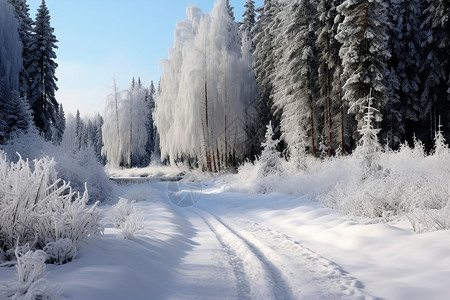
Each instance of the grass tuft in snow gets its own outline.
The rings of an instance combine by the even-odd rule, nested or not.
[[[144,221],[142,216],[137,212],[135,207],[132,202],[128,200],[120,197],[117,204],[113,206],[111,218],[115,228],[121,229],[118,235],[119,238],[123,238],[131,240],[134,239],[134,235],[140,230],[144,229]]]
[[[96,204],[92,206],[86,206],[89,199],[87,189],[82,195],[72,191],[70,184],[58,179],[55,167],[55,161],[47,157],[31,162],[20,157],[17,162],[8,162],[4,154],[0,154],[0,215],[0,249],[4,251],[3,259],[12,259],[14,250],[17,245],[31,244],[31,250],[41,250],[46,249],[54,251],[58,246],[68,242],[61,242],[62,239],[69,239],[75,247],[85,238],[102,231],[101,217],[96,208]],[[66,260],[71,260],[70,254],[75,252],[67,249]]]

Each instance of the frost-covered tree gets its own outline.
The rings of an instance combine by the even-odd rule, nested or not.
[[[28,97],[29,87],[31,80],[29,72],[31,61],[32,54],[30,50],[30,47],[32,35],[32,29],[33,21],[29,13],[29,7],[25,0],[8,0],[14,7],[16,17],[19,23],[19,27],[18,29],[20,37],[22,44],[22,49],[23,67],[20,73],[19,84],[19,88],[20,96],[25,99]]]
[[[47,140],[51,140],[52,128],[55,124],[59,105],[55,97],[55,93],[57,89],[55,72],[58,65],[55,61],[56,55],[54,50],[58,48],[56,44],[58,41],[53,33],[54,31],[50,24],[50,14],[45,2],[45,0],[41,0],[43,1],[38,9],[29,50],[32,54],[28,71],[32,81],[30,85],[30,91],[28,98],[33,114],[34,121],[39,131]]]
[[[260,163],[260,167],[258,173],[259,178],[265,177],[274,174],[278,174],[282,172],[282,166],[280,157],[280,153],[278,152],[277,147],[279,143],[279,139],[274,139],[274,134],[271,122],[268,123],[266,132],[265,136],[265,140],[262,144],[263,150],[260,157],[259,161]]]
[[[389,100],[383,110],[383,131],[382,133],[383,139],[387,139],[391,148],[397,147],[403,141],[407,138],[412,141],[415,127],[420,118],[421,113],[420,100],[420,94],[421,79],[419,76],[419,70],[422,65],[421,41],[420,18],[422,14],[422,7],[423,1],[417,0],[405,1],[407,0],[389,0],[389,49],[391,53],[391,57],[388,62],[388,69],[389,73],[387,81]]]
[[[152,80],[150,86],[147,91],[146,89],[145,101],[147,105],[148,109],[148,115],[146,121],[146,128],[148,136],[147,141],[145,148],[147,153],[149,163],[151,156],[154,151],[155,143],[155,137],[157,133],[156,130],[153,119],[153,115],[155,107],[155,103],[156,89]]]
[[[232,6],[231,5],[229,0],[224,0],[226,1],[227,9],[229,15],[233,21],[235,21],[234,10],[233,12],[234,7]]]
[[[338,6],[338,10],[345,18],[338,28],[337,40],[343,44],[339,53],[342,60],[343,70],[343,75],[346,81],[343,87],[343,99],[349,104],[349,112],[353,113],[360,129],[364,124],[364,104],[371,90],[373,101],[372,106],[375,110],[375,120],[379,122],[381,118],[380,110],[387,101],[387,92],[385,84],[386,62],[390,55],[387,49],[387,45],[388,37],[386,32],[387,20],[387,8],[384,0],[345,0],[342,4]]]
[[[83,140],[84,140],[85,129],[84,128],[84,123],[81,117],[79,110],[77,110],[75,118],[75,129],[76,147],[77,149],[75,150],[80,150],[83,148],[84,144]]]
[[[374,113],[376,110],[371,107],[373,99],[369,94],[366,100],[367,106],[362,107],[367,111],[363,118],[364,125],[359,130],[361,137],[358,143],[358,147],[356,148],[355,153],[361,160],[362,176],[363,179],[374,176],[378,175],[381,169],[379,162],[380,158],[379,153],[381,147],[378,141],[378,137],[377,136],[380,130],[381,129],[375,129],[373,125],[375,118]]]
[[[247,33],[247,35],[251,40],[253,37],[253,29],[254,27],[256,22],[256,18],[255,3],[253,0],[247,0],[247,1],[245,5],[244,4],[245,10],[242,16],[242,21],[239,29],[242,37],[243,33]]]
[[[57,113],[57,117],[54,126],[54,131],[52,135],[53,139],[54,144],[60,144],[62,140],[66,126],[66,120],[65,115],[62,104],[59,104],[58,112]]]
[[[317,99],[316,75],[317,63],[317,52],[315,47],[316,33],[318,26],[317,11],[313,1],[297,0],[290,5],[282,19],[281,30],[290,46],[285,48],[283,52],[278,52],[281,59],[275,64],[275,77],[273,81],[275,89],[274,98],[274,105],[281,113],[281,128],[282,136],[289,146],[292,156],[302,156],[307,146],[314,156],[316,152],[316,136],[315,103]]]
[[[251,82],[249,64],[244,63],[237,25],[229,15],[227,1],[219,0],[210,15],[202,14],[199,9],[191,6],[187,9],[187,19],[177,23],[174,46],[169,53],[169,59],[164,61],[164,71],[161,80],[161,93],[156,99],[155,121],[160,135],[162,158],[170,158],[172,162],[181,159],[196,160],[205,169],[212,171],[224,169],[243,159],[245,155],[247,138],[246,125],[247,120],[246,109],[252,99],[244,91]]]
[[[449,20],[450,16],[450,3],[446,0],[427,0],[426,7],[424,13],[426,17],[422,25],[423,39],[423,45],[425,53],[425,60],[421,69],[421,75],[423,79],[423,86],[421,98],[421,104],[423,123],[425,128],[429,128],[425,139],[429,140],[431,135],[438,130],[439,117],[441,117],[442,124],[447,135],[446,138],[450,138],[450,63],[450,24]]]
[[[109,164],[115,167],[124,167],[141,166],[146,157],[145,147],[147,142],[148,134],[146,128],[146,120],[148,116],[148,107],[145,101],[146,92],[142,84],[136,83],[133,79],[130,89],[119,92],[116,86],[114,93],[107,97],[106,106],[104,114],[104,122],[102,128],[102,133],[103,147],[101,152],[106,158]]]
[[[31,122],[29,109],[27,104],[19,94],[19,75],[22,68],[22,46],[18,30],[19,24],[15,16],[13,5],[3,0],[0,3],[0,143],[5,142],[10,136],[14,132],[27,130]]]
[[[317,45],[319,52],[318,81],[320,92],[318,103],[323,111],[323,118],[322,143],[323,147],[327,146],[329,155],[339,148],[344,149],[346,144],[345,140],[347,123],[346,115],[342,100],[342,82],[340,77],[342,73],[341,62],[339,55],[339,50],[341,45],[336,39],[338,25],[342,22],[342,17],[337,13],[337,8],[344,0],[320,0],[318,6],[318,14],[320,22],[319,27],[319,32],[317,38]]]
[[[276,129],[278,127],[280,117],[272,112],[273,102],[272,98],[273,90],[273,84],[270,77],[276,72],[274,72],[276,57],[272,47],[277,46],[274,42],[277,36],[274,33],[274,29],[276,29],[278,20],[276,17],[281,12],[277,0],[264,0],[263,6],[257,9],[259,16],[253,30],[253,44],[255,48],[253,55],[255,59],[254,68],[257,82],[260,93],[260,97],[258,105],[258,128],[265,128],[270,121]],[[258,134],[259,144],[264,140],[264,130],[260,130]],[[280,131],[275,129],[276,134]],[[280,38],[285,38],[280,36]]]

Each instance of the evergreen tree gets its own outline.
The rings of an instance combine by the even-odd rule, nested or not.
[[[421,69],[423,80],[423,88],[421,98],[421,104],[423,123],[424,128],[429,128],[429,131],[424,134],[419,136],[423,139],[429,148],[432,143],[432,136],[438,129],[439,117],[440,117],[446,133],[446,139],[450,138],[450,52],[450,27],[449,23],[450,13],[450,4],[448,0],[428,0],[426,9],[424,11],[426,18],[422,25],[423,37],[423,45],[425,53],[425,60]]]
[[[240,26],[240,30],[241,36],[245,33],[247,33],[247,36],[251,39],[253,39],[253,29],[255,25],[256,21],[255,2],[252,0],[247,0],[246,4],[244,5],[245,9],[245,10],[242,16],[242,21]]]
[[[97,114],[94,121],[95,133],[95,138],[93,142],[94,150],[95,153],[97,157],[100,162],[105,163],[105,161],[101,153],[102,148],[103,144],[102,132],[103,120],[102,116],[98,113]]]
[[[259,158],[260,164],[260,168],[258,172],[258,177],[261,178],[270,175],[274,174],[278,174],[282,172],[282,167],[280,157],[280,153],[276,150],[279,143],[279,139],[274,139],[274,134],[271,122],[268,123],[265,135],[265,139],[263,143],[262,142],[263,150],[260,159]]]
[[[62,104],[59,104],[56,121],[54,125],[54,129],[55,131],[52,136],[53,136],[53,142],[56,144],[60,144],[62,140],[66,126],[66,120],[65,115]]]
[[[419,69],[422,64],[420,22],[420,17],[422,13],[422,0],[389,0],[389,33],[390,37],[389,44],[389,48],[392,55],[388,62],[388,69],[389,73],[387,83],[389,100],[383,110],[383,130],[382,134],[383,138],[387,139],[391,148],[395,148],[404,140],[408,138],[411,142],[421,114],[419,89],[421,85],[421,80],[419,76]]]
[[[79,110],[78,109],[76,114],[75,121],[75,129],[76,147],[77,149],[75,150],[80,150],[83,148],[84,142],[83,143],[84,137],[83,138],[84,132],[84,124],[82,119],[81,118]]]
[[[22,45],[20,41],[19,30],[19,23],[15,16],[14,7],[9,3],[1,0],[0,5],[0,143],[5,142],[10,136],[14,132],[27,130],[31,122],[30,118],[29,109],[24,100],[20,98],[19,91],[20,86],[19,81],[20,72],[23,68],[22,59]]]
[[[324,148],[327,145],[329,155],[339,148],[345,149],[345,139],[347,123],[345,109],[343,106],[341,93],[342,83],[340,78],[342,74],[341,61],[339,55],[339,50],[341,45],[336,39],[337,29],[342,19],[338,14],[337,7],[341,4],[343,0],[320,0],[318,7],[318,11],[320,23],[320,28],[317,40],[317,45],[319,52],[318,82],[320,90],[318,105],[319,104],[323,113],[323,121],[322,142]]]
[[[146,145],[145,147],[148,159],[150,159],[154,150],[154,147],[156,130],[153,119],[153,115],[155,107],[155,102],[154,98],[156,94],[156,90],[153,82],[152,80],[149,88],[146,92],[146,95],[145,100],[147,104],[148,110],[148,115],[146,121],[146,127],[148,136]]]
[[[260,97],[258,105],[258,119],[259,121],[258,128],[265,128],[270,121],[275,129],[275,134],[279,137],[279,116],[272,111],[273,103],[272,97],[273,91],[273,85],[271,81],[271,74],[274,74],[275,62],[276,58],[273,49],[275,37],[273,34],[274,24],[277,15],[280,11],[277,1],[273,0],[264,0],[263,6],[258,8],[259,16],[254,28],[254,33],[253,44],[255,48],[253,55],[255,59],[254,69],[256,75],[256,79],[260,93]],[[264,129],[257,132],[259,144],[264,140]]]
[[[231,5],[229,0],[226,0],[226,2],[228,13],[232,20],[235,21],[234,10],[233,12],[234,7],[232,6]]]
[[[276,63],[275,70],[276,77],[273,81],[275,86],[274,105],[281,113],[281,126],[282,136],[289,146],[291,155],[303,157],[306,146],[315,156],[317,143],[316,138],[317,126],[315,112],[315,103],[317,99],[317,90],[316,86],[317,52],[315,46],[318,25],[317,12],[314,2],[302,0],[296,0],[289,7],[283,20],[282,31],[290,46],[282,52],[280,61]]]
[[[361,158],[362,178],[365,179],[369,177],[377,176],[382,168],[379,164],[380,157],[379,154],[381,147],[378,141],[378,137],[377,136],[380,130],[381,129],[375,129],[373,125],[375,117],[374,114],[377,111],[371,107],[372,101],[374,100],[369,92],[369,95],[366,100],[367,106],[362,107],[367,111],[363,118],[363,126],[358,130],[361,136],[356,149],[355,154]]]
[[[382,0],[345,0],[342,4],[338,6],[338,11],[345,17],[343,22],[339,26],[336,39],[343,44],[339,53],[342,60],[343,69],[343,75],[346,81],[343,87],[343,98],[348,104],[350,108],[349,111],[354,114],[360,130],[364,124],[364,104],[370,92],[373,100],[372,106],[375,110],[375,119],[377,122],[381,121],[381,117],[380,110],[387,101],[387,92],[385,84],[386,62],[390,55],[387,49],[387,45],[388,37],[386,33],[387,15],[386,3]]]
[[[16,18],[19,22],[19,33],[22,44],[22,49],[23,67],[20,73],[19,83],[20,82],[19,88],[20,96],[27,99],[29,91],[29,87],[31,79],[29,72],[29,70],[31,63],[32,54],[30,50],[32,35],[32,29],[33,21],[29,13],[29,7],[25,0],[7,0],[14,6]]]
[[[32,54],[30,61],[29,74],[32,79],[30,87],[30,92],[28,98],[33,114],[35,124],[40,132],[47,140],[51,140],[51,127],[55,124],[59,105],[55,97],[55,92],[57,89],[56,83],[57,79],[55,73],[57,67],[55,51],[57,40],[53,33],[54,29],[50,26],[50,14],[44,0],[42,2],[37,12],[34,28],[30,45],[30,51]]]

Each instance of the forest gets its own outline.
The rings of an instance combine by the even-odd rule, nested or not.
[[[447,1],[410,1],[300,1],[266,0],[262,7],[255,8],[254,1],[248,0],[241,21],[236,23],[232,7],[228,3],[217,5],[210,15],[193,6],[187,7],[187,18],[177,24],[174,43],[167,59],[162,59],[163,73],[156,90],[153,81],[147,89],[139,80],[133,79],[129,89],[121,91],[115,86],[113,95],[108,96],[104,113],[95,120],[80,120],[75,126],[78,146],[92,144],[100,161],[116,166],[145,166],[152,158],[169,163],[182,161],[209,171],[234,169],[242,162],[255,159],[260,155],[267,125],[271,122],[275,136],[280,142],[277,148],[287,160],[308,155],[319,157],[350,154],[357,146],[367,107],[371,106],[375,118],[372,126],[379,130],[378,141],[395,151],[403,143],[413,144],[414,139],[420,140],[428,151],[432,149],[436,132],[441,131],[449,140],[449,30]],[[50,24],[50,13],[44,1],[33,21],[25,0],[3,2],[2,18],[1,111],[0,141],[3,145],[19,133],[34,130],[46,140],[57,144],[61,143],[66,125],[64,110],[55,97],[58,82],[55,76],[57,40]]]
[[[147,87],[137,75],[126,89],[120,89],[114,80],[113,92],[105,97],[105,111],[83,118],[79,110],[75,115],[65,113],[54,93],[59,89],[56,74],[58,41],[51,23],[50,11],[43,0],[33,20],[26,0],[0,0],[0,275],[9,274],[3,267],[16,266],[18,282],[1,283],[0,297],[28,297],[32,299],[55,299],[59,296],[42,279],[45,275],[45,264],[66,264],[74,259],[84,240],[99,233],[120,231],[117,237],[132,241],[150,222],[134,208],[139,206],[155,219],[172,216],[175,237],[194,229],[193,223],[208,227],[224,248],[226,238],[212,228],[212,224],[246,247],[265,267],[268,277],[279,278],[275,266],[262,259],[263,248],[255,247],[218,217],[219,205],[232,212],[242,204],[246,211],[254,214],[254,197],[264,198],[267,212],[279,200],[278,214],[284,218],[297,218],[289,209],[294,201],[298,211],[305,209],[329,216],[331,208],[368,224],[405,220],[415,233],[450,229],[450,153],[448,145],[450,138],[450,2],[446,0],[266,0],[257,8],[253,0],[246,0],[244,14],[237,20],[229,0],[218,0],[209,14],[190,4],[186,9],[186,18],[177,22],[173,43],[167,58],[161,59],[162,73],[156,86],[152,80]],[[193,218],[191,212],[175,209],[186,190],[209,199]],[[149,180],[147,185],[122,187],[112,182],[115,175]],[[300,248],[300,244],[283,235],[272,233],[287,245]],[[152,178],[168,180],[184,179],[180,182],[149,182]],[[235,193],[239,193],[246,202],[237,205]],[[150,210],[151,205],[166,213],[161,216]],[[391,229],[383,231],[394,241]],[[103,219],[100,211],[113,212]],[[326,224],[331,227],[340,215]],[[339,269],[342,279],[347,272]],[[189,204],[196,206],[197,197]],[[250,226],[250,221],[239,226]]]

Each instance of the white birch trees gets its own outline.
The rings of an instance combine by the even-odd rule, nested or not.
[[[169,157],[172,162],[185,159],[195,160],[203,169],[214,171],[228,168],[238,161],[242,161],[248,148],[246,126],[252,121],[247,113],[253,99],[251,86],[256,86],[252,75],[251,63],[242,60],[250,58],[247,52],[243,56],[237,25],[230,16],[228,2],[224,0],[219,0],[210,15],[202,14],[199,9],[191,6],[187,10],[188,19],[178,22],[173,47],[170,51],[168,60],[163,61],[164,71],[161,80],[161,94],[156,99],[155,121],[160,135],[161,151],[162,157]]]

